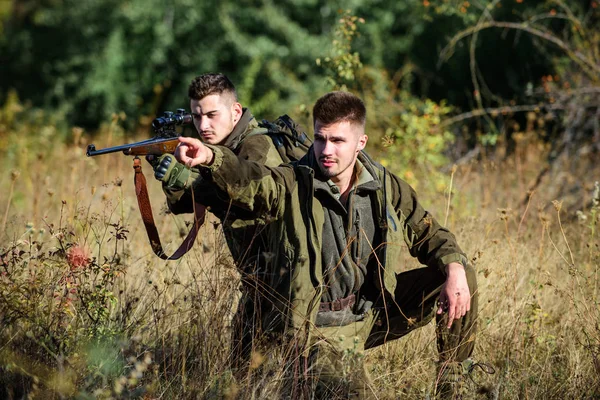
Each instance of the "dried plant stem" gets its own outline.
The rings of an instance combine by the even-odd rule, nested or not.
[[[556,251],[564,261],[567,265],[571,266],[571,264],[564,255],[558,248],[552,239],[548,230],[548,237],[552,245]]]
[[[571,250],[570,246],[565,233],[563,227],[560,216],[560,210],[557,210],[558,223],[565,243],[567,247],[570,257],[571,261],[570,266],[574,268],[575,267],[575,263],[573,254]]]
[[[187,361],[186,353],[187,341],[183,341],[182,356],[182,361],[181,370],[180,372],[181,376],[182,394],[186,394],[187,383],[186,366],[186,359]]]
[[[5,232],[6,231],[6,227],[10,206],[12,201],[12,197],[14,192],[14,188],[16,180],[12,180],[9,192],[6,208],[3,220],[2,228],[1,232]]]
[[[450,181],[448,192],[448,197],[446,211],[444,226],[447,227],[447,224],[449,215],[451,200],[452,189],[453,183],[453,178],[457,168],[456,164],[452,167]]]
[[[538,260],[541,262],[542,255],[543,251],[544,241],[546,229],[546,224],[544,223],[542,223],[542,229],[540,238],[540,242],[538,256]]]
[[[526,207],[526,208],[521,218],[517,231],[517,240],[519,239],[520,235],[521,228],[524,221],[530,205],[532,197],[535,192],[536,191],[532,191],[529,195],[528,197],[528,201]]]
[[[510,249],[511,249],[511,264],[514,268],[513,269],[513,287],[512,289],[513,301],[516,305],[517,299],[517,284],[518,280],[517,275],[517,262],[516,254],[517,254],[510,237],[508,222],[508,218],[504,218],[505,236]]]

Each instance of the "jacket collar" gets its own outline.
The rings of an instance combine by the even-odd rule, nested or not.
[[[230,149],[235,150],[250,132],[258,126],[258,125],[249,109],[243,107],[243,113],[240,119],[237,123],[229,136],[225,140],[221,145]]]
[[[357,159],[354,169],[358,175],[357,180],[354,184],[354,189],[356,193],[373,192],[377,191],[381,186],[379,182],[374,177],[361,161],[360,159]],[[322,191],[331,195],[337,199],[339,196],[339,189],[331,179],[325,180],[316,176],[314,180],[314,186],[316,191]]]
[[[368,183],[368,187],[376,190],[381,187],[381,183],[377,169],[377,164],[362,150],[358,155],[356,166],[361,166],[364,170],[359,176],[359,180],[356,186],[360,186]],[[320,177],[321,175],[313,149],[312,145],[307,152],[307,154],[298,161],[298,166],[305,166],[311,168],[314,172],[315,180],[319,180],[323,181],[324,179]]]

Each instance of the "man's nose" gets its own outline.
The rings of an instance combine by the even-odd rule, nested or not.
[[[329,141],[325,141],[325,142],[322,153],[324,155],[329,155],[333,154],[334,147],[333,143]]]
[[[200,121],[200,129],[203,131],[209,130],[210,127],[209,118],[205,117],[202,117]]]

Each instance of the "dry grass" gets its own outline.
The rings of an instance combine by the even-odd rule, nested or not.
[[[230,319],[236,307],[238,278],[215,220],[204,225],[194,249],[180,261],[164,262],[152,255],[136,205],[130,158],[116,155],[87,159],[81,137],[75,134],[75,143],[65,145],[46,132],[36,138],[46,151],[33,150],[32,142],[24,132],[4,132],[2,143],[7,156],[2,162],[0,211],[6,227],[0,234],[2,260],[0,282],[0,387],[7,387],[0,394],[17,398],[24,392],[35,398],[228,398],[266,398],[275,390],[268,377],[235,383],[228,368]],[[447,214],[448,224],[477,266],[480,290],[480,328],[474,357],[495,366],[496,374],[477,378],[489,398],[523,399],[599,398],[600,312],[598,306],[598,269],[599,265],[598,210],[592,208],[593,181],[600,178],[591,161],[583,159],[568,170],[549,174],[529,199],[527,192],[543,164],[545,148],[535,143],[500,161],[480,161],[458,167],[454,173],[452,196],[427,189],[426,180],[419,183],[420,198],[442,222]],[[436,359],[433,326],[429,326],[366,354],[379,398],[426,398],[430,395]],[[185,218],[165,214],[164,198],[158,184],[148,179],[159,230],[167,249],[174,250],[186,232]],[[90,249],[92,261],[86,268],[77,268],[67,257],[75,247]]]

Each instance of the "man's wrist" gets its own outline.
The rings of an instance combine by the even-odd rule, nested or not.
[[[461,263],[455,262],[451,262],[445,266],[445,271],[447,276],[448,275],[458,272],[463,273],[465,272],[465,268]]]
[[[438,259],[438,267],[442,273],[447,273],[447,266],[452,263],[456,263],[466,268],[468,261],[466,257],[463,253],[458,252],[454,253],[448,254]]]
[[[206,160],[205,166],[209,167],[212,166],[212,165],[214,161],[214,154],[213,150],[209,148],[208,151],[207,162]]]
[[[205,146],[209,152],[207,154],[207,158],[205,163],[198,165],[198,167],[204,168],[209,170],[212,172],[216,171],[221,165],[223,161],[223,153],[218,147],[213,145],[205,144]]]

